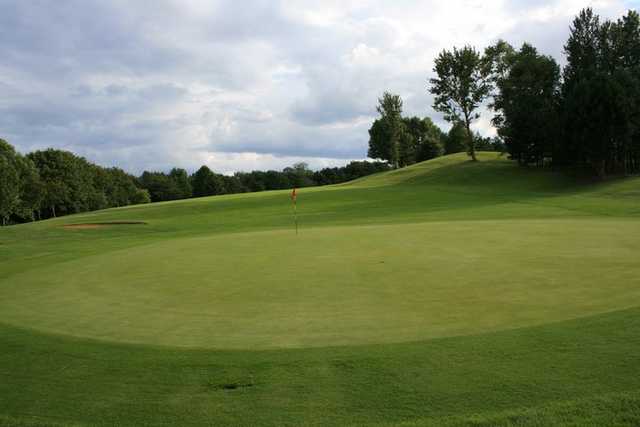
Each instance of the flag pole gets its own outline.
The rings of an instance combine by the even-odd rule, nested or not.
[[[294,209],[294,218],[296,235],[298,235],[298,226],[297,207],[297,197],[296,188],[294,187],[291,194],[291,197]]]

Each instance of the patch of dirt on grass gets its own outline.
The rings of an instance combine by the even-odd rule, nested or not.
[[[211,388],[215,390],[231,391],[248,388],[252,387],[255,385],[252,383],[222,383],[224,384],[220,384],[210,385]]]
[[[102,228],[121,225],[144,225],[147,223],[140,221],[116,221],[112,222],[105,222],[91,223],[71,224],[67,224],[62,226],[63,228],[68,229],[93,229]]]

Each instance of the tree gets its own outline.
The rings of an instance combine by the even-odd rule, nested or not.
[[[315,185],[315,182],[313,180],[313,172],[309,168],[307,163],[303,162],[299,162],[290,167],[283,169],[283,173],[287,176],[289,183],[294,187],[301,188]]]
[[[564,135],[562,149],[562,159],[564,163],[590,164],[597,176],[604,177],[609,173],[637,171],[640,167],[640,152],[638,148],[640,137],[640,106],[637,100],[640,83],[640,19],[637,13],[632,11],[616,22],[609,21],[601,22],[591,9],[583,9],[572,23],[570,36],[564,47],[568,62],[564,69],[563,104]]]
[[[277,171],[273,170],[269,170],[264,173],[265,187],[270,190],[281,189],[287,189],[292,187],[292,186],[287,175]],[[315,183],[318,183],[315,179],[315,173],[314,176],[311,180]]]
[[[452,52],[443,50],[436,59],[434,69],[437,77],[430,79],[431,86],[430,91],[435,97],[433,106],[435,110],[444,113],[444,119],[454,124],[459,122],[464,124],[467,132],[467,151],[474,161],[476,160],[474,141],[471,130],[471,123],[479,117],[478,109],[491,92],[491,69],[476,50],[468,45],[460,49],[454,48]]]
[[[403,118],[404,128],[404,134],[409,135],[411,144],[408,148],[404,148],[401,152],[406,156],[402,159],[406,165],[431,159],[440,156],[443,150],[442,144],[443,132],[433,122],[429,117],[421,118],[415,117]]]
[[[581,122],[581,126],[572,128],[573,139],[580,142],[580,153],[598,177],[605,178],[608,173],[616,171],[628,172],[628,156],[632,150],[631,139],[637,134],[640,121],[640,80],[627,70],[621,69],[611,74],[604,72],[597,72],[591,77],[582,79],[576,84],[566,100],[566,108],[570,109],[569,117]]]
[[[567,63],[563,70],[564,84],[564,90],[569,91],[583,79],[590,77],[595,73],[601,64],[600,48],[601,40],[601,28],[599,18],[590,7],[582,10],[574,20],[570,28],[570,36],[564,47],[564,52],[567,57]]]
[[[175,181],[169,178],[169,176],[161,172],[154,172],[144,171],[138,180],[140,187],[148,191],[152,202],[175,200],[181,198],[181,193],[177,186]]]
[[[400,136],[398,143],[398,154],[397,167],[405,167],[412,164],[416,163],[416,157],[418,145],[418,142],[414,136],[410,133],[405,131]]]
[[[40,216],[41,205],[44,195],[43,185],[37,169],[31,160],[23,156],[19,155],[17,158],[17,169],[19,173],[20,187],[19,203],[14,213],[19,219],[25,220],[34,221],[36,212]]]
[[[493,84],[497,83],[501,79],[506,78],[510,70],[513,58],[516,53],[514,48],[510,44],[503,40],[498,40],[495,44],[488,46],[485,50],[483,60],[483,65]]]
[[[179,168],[173,168],[169,174],[169,179],[173,181],[177,190],[178,194],[178,199],[183,199],[192,197],[192,190],[188,175],[185,169]]]
[[[96,190],[104,194],[105,198],[105,202],[107,206],[125,206],[133,203],[133,200],[138,198],[138,189],[136,185],[136,178],[119,168],[103,168],[98,166],[92,165],[92,169],[94,174],[94,186]]]
[[[491,137],[482,137],[478,132],[475,135],[476,140],[475,144],[478,151],[490,151],[502,153],[506,152],[506,148],[503,141],[501,137],[497,136]]]
[[[224,194],[224,183],[221,177],[212,172],[207,166],[204,165],[200,168],[192,175],[190,179],[193,191],[193,196],[198,197],[209,196],[213,195]]]
[[[613,29],[613,37],[615,41],[613,51],[613,56],[616,60],[615,65],[619,67],[624,67],[628,69],[634,69],[637,71],[640,66],[640,14],[636,11],[630,10],[627,14],[616,22]]]
[[[496,112],[493,122],[504,141],[511,157],[523,165],[531,163],[541,164],[545,157],[552,157],[555,150],[554,143],[560,123],[557,119],[559,107],[560,70],[554,59],[548,56],[540,55],[534,47],[525,43],[518,52],[512,53],[504,73],[495,80],[499,92],[494,96],[493,108]]]
[[[38,172],[33,163],[19,153],[7,142],[0,138],[0,159],[2,159],[2,166],[0,170],[0,216],[5,224],[10,219],[18,221],[26,219],[33,220],[35,211],[39,210],[42,197],[41,185]]]
[[[0,221],[4,227],[12,214],[14,214],[20,203],[20,173],[18,169],[18,155],[12,145],[0,138]]]
[[[148,190],[144,189],[136,189],[136,190],[132,197],[130,201],[130,204],[144,204],[149,203],[151,202],[151,198]]]
[[[378,118],[373,123],[371,127],[368,131],[369,135],[369,142],[368,157],[374,159],[380,159],[388,161],[392,158],[392,151],[390,145],[390,135],[385,122],[382,119]]]
[[[403,133],[402,110],[403,102],[399,95],[384,92],[383,97],[378,99],[378,105],[376,108],[381,117],[373,123],[372,127],[369,131],[370,139],[368,156],[371,158],[376,158],[389,161],[395,168],[399,167],[400,159],[400,146]]]
[[[53,149],[31,152],[27,156],[38,169],[42,181],[43,195],[42,204],[49,209],[49,213],[54,217],[61,213],[74,213],[89,210],[96,197],[92,171],[88,162],[83,158],[76,156],[71,152]]]
[[[3,226],[5,225],[19,203],[20,187],[18,172],[10,159],[5,156],[0,156],[0,218]]]
[[[449,131],[447,135],[444,140],[444,154],[450,154],[467,151],[469,137],[470,137],[466,127],[462,122],[455,122]]]
[[[248,190],[242,184],[237,174],[232,176],[228,176],[224,175],[222,177],[227,194],[232,194],[245,192]]]

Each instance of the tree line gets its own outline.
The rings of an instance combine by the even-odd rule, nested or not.
[[[402,101],[398,95],[386,93],[379,99],[378,111],[381,115],[370,128],[369,157],[387,160],[397,168],[446,153],[466,150],[471,158],[476,161],[476,150],[494,149],[507,152],[512,159],[523,165],[563,167],[587,167],[594,175],[603,178],[610,174],[628,174],[640,172],[640,19],[638,13],[631,10],[617,20],[603,20],[588,7],[574,18],[564,49],[566,64],[562,70],[553,58],[542,54],[528,42],[516,49],[503,39],[488,47],[481,53],[471,46],[442,51],[434,61],[435,77],[430,79],[428,90],[434,97],[433,108],[444,115],[444,119],[452,124],[449,139],[454,129],[462,143],[446,149],[447,137],[428,119],[402,118]],[[485,107],[494,112],[492,122],[499,136],[488,141],[471,132],[471,125],[479,118]],[[408,123],[413,120],[421,124],[412,127]]]
[[[369,131],[369,141],[368,158],[382,159],[395,168],[408,166],[412,164],[445,155],[467,151],[469,137],[473,140],[473,146],[482,151],[495,151],[502,152],[505,148],[502,139],[498,137],[483,137],[477,132],[473,133],[460,122],[455,122],[448,132],[444,132],[428,117],[402,117],[402,111],[403,101],[399,95],[385,92],[378,102],[377,110],[380,115],[373,123]]]
[[[232,175],[225,175],[216,173],[204,165],[190,176],[185,169],[175,168],[168,173],[144,171],[138,179],[139,186],[148,191],[152,202],[216,195],[296,188],[343,183],[361,177],[390,169],[389,165],[383,162],[353,161],[342,167],[329,167],[313,172],[306,163],[301,162],[285,168],[281,171],[271,170],[264,171],[238,172]]]
[[[32,152],[25,156],[19,153],[5,140],[0,139],[0,219],[3,224],[24,222],[110,207],[150,202],[148,191],[137,186],[135,177],[117,168],[104,168],[91,163],[85,159],[67,151],[49,149]]]
[[[214,173],[207,166],[203,166],[190,176],[185,169],[173,168],[169,173],[145,171],[137,177],[115,167],[107,168],[96,165],[68,151],[53,149],[39,150],[23,155],[19,153],[7,141],[0,139],[0,221],[2,225],[26,222],[76,213],[128,205],[214,195],[304,187],[339,183],[390,169],[386,163],[380,162],[354,161],[343,167],[326,168],[312,172],[305,163],[299,163],[280,171],[271,170],[267,171],[239,172],[231,176]]]

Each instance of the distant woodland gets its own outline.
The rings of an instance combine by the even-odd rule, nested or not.
[[[0,138],[0,216],[2,225],[31,221],[87,211],[144,203],[182,199],[214,195],[304,187],[339,183],[390,169],[386,162],[353,161],[343,167],[326,168],[312,172],[305,163],[299,163],[280,171],[266,171],[238,172],[231,176],[214,173],[207,166],[203,166],[190,176],[185,169],[173,168],[168,173],[144,171],[138,178],[118,168],[105,168],[94,164],[79,156],[67,151],[51,149],[37,151],[23,155],[19,153],[7,142]]]

